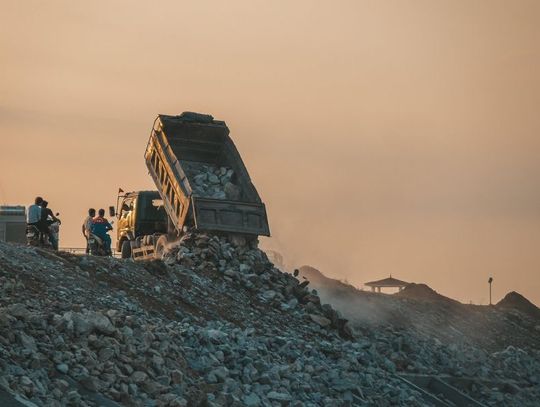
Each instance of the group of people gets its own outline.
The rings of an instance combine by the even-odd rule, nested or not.
[[[36,197],[34,203],[28,207],[27,214],[27,225],[35,227],[39,233],[39,241],[41,245],[45,245],[46,238],[54,250],[58,250],[58,241],[57,234],[51,231],[51,225],[56,222],[60,224],[62,223],[48,206],[48,202],[41,197]],[[100,208],[96,215],[96,209],[90,208],[82,226],[82,232],[87,242],[86,249],[88,255],[90,250],[88,240],[92,234],[98,237],[104,242],[104,248],[111,254],[111,238],[107,233],[114,228],[105,217],[105,210]]]
[[[82,225],[82,232],[85,237],[87,241],[86,249],[86,253],[89,254],[90,250],[88,242],[91,234],[93,234],[102,239],[108,252],[111,253],[111,239],[107,232],[113,229],[112,225],[109,222],[105,217],[105,210],[100,208],[96,217],[96,211],[93,207],[88,210],[88,215],[85,219]]]
[[[42,246],[45,242],[46,237],[54,250],[58,250],[58,240],[56,234],[51,232],[50,229],[51,224],[55,222],[61,223],[60,219],[55,216],[53,212],[48,206],[48,202],[41,197],[36,197],[33,205],[30,205],[27,212],[27,225],[36,227],[40,235],[39,239]]]

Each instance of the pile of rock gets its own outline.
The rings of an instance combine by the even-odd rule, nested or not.
[[[315,290],[311,291],[307,288],[309,281],[300,282],[290,274],[282,272],[271,263],[265,253],[257,247],[257,240],[248,240],[242,236],[221,236],[204,234],[186,233],[179,242],[169,248],[163,259],[165,264],[172,265],[177,263],[187,270],[200,267],[202,263],[210,261],[229,283],[236,283],[254,293],[260,301],[273,307],[278,307],[284,311],[291,311],[296,309],[299,304],[303,305],[302,310],[308,313],[310,319],[322,327],[331,327],[336,328],[343,338],[352,339],[352,332],[346,320],[328,304],[322,305],[320,299]]]
[[[233,169],[226,167],[220,167],[210,164],[199,162],[185,161],[181,164],[184,169],[193,189],[193,194],[197,196],[218,199],[240,200],[241,196],[241,188],[234,182],[235,174]]]
[[[0,399],[3,391],[15,393],[37,405],[132,406],[360,406],[429,405],[418,392],[399,379],[396,373],[439,375],[457,380],[452,384],[488,405],[531,406],[540,398],[540,352],[536,349],[523,349],[513,346],[493,353],[463,342],[444,343],[413,326],[406,329],[390,322],[385,326],[350,325],[336,309],[322,303],[316,291],[309,289],[309,283],[277,269],[257,246],[257,241],[241,238],[188,233],[167,252],[162,261],[140,262],[72,255],[0,243]],[[409,313],[419,320],[434,308],[433,304],[416,309],[413,301],[395,298],[402,318]],[[528,320],[517,320],[510,314],[517,334]]]
[[[19,394],[37,405],[58,406],[62,405],[101,406],[123,405],[146,406],[211,406],[424,405],[418,393],[393,376],[392,364],[369,343],[342,339],[351,335],[346,321],[329,306],[321,305],[317,295],[293,277],[274,268],[254,241],[188,233],[165,257],[163,262],[135,263],[121,260],[51,253],[37,249],[0,244],[0,389]]]

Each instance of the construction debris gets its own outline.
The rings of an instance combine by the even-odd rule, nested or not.
[[[336,308],[325,304],[307,281],[282,272],[273,266],[254,241],[240,238],[187,233],[181,241],[171,245],[162,261],[140,262],[52,253],[40,249],[0,243],[0,389],[40,406],[78,405],[83,406],[263,406],[419,406],[432,405],[421,392],[405,382],[399,374],[446,375],[445,382],[487,405],[532,406],[540,396],[539,350],[511,346],[491,352],[456,341],[450,344],[392,324],[375,327],[348,322]],[[402,307],[412,300],[399,298]]]
[[[292,276],[276,270],[253,242],[206,235],[189,235],[173,247],[163,262],[136,262],[64,254],[56,255],[38,249],[0,244],[0,330],[0,386],[30,400],[37,405],[57,406],[70,404],[86,406],[116,403],[139,406],[316,405],[422,405],[420,397],[387,369],[385,360],[363,343],[353,341],[346,321],[328,305],[322,306],[317,296]]]
[[[234,178],[234,171],[230,168],[222,166],[220,167],[210,164],[199,162],[183,161],[182,166],[194,189],[193,193],[197,196],[216,199],[220,199],[239,200],[241,195],[241,189],[233,182]]]

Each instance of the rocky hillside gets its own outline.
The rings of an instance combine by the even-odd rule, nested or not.
[[[304,266],[299,269],[299,279],[311,282],[310,287],[317,289],[322,301],[333,304],[350,321],[352,326],[361,327],[369,326],[373,328],[389,326],[401,329],[407,329],[427,337],[436,338],[446,344],[465,343],[476,345],[491,351],[498,351],[510,345],[540,350],[540,337],[537,333],[540,328],[540,309],[518,293],[510,293],[495,306],[483,306],[464,304],[440,294],[425,284],[411,284],[398,293],[391,295],[359,290],[348,284],[326,277],[318,270],[309,266]]]
[[[397,371],[441,376],[464,392],[488,405],[536,405],[540,395],[540,319],[535,311],[539,309],[518,293],[511,293],[495,306],[479,306],[462,304],[439,294],[425,284],[412,284],[393,296],[359,290],[348,284],[327,277],[314,267],[304,266],[299,269],[299,278],[304,281],[311,281],[311,286],[316,289],[322,301],[330,303],[349,320],[358,341],[370,341],[377,350],[395,364]]]
[[[372,352],[370,343],[355,340],[345,320],[329,306],[321,306],[319,299],[293,277],[274,268],[262,251],[241,240],[234,241],[203,235],[187,235],[181,243],[173,247],[163,262],[136,263],[117,259],[78,256],[0,243],[0,387],[4,393],[21,397],[36,405],[127,406],[213,406],[422,405],[419,394],[393,375],[394,365],[384,356]]]
[[[443,375],[463,392],[488,405],[531,406],[540,398],[539,383],[540,373],[538,348],[512,346],[494,351],[447,338],[445,343],[425,329],[404,329],[398,318],[410,317],[423,308],[410,298],[392,298],[398,303],[381,308],[381,313],[390,317],[384,324],[363,323],[352,306],[336,300],[334,308],[326,303],[322,290],[317,294],[310,289],[312,284],[276,269],[254,242],[206,235],[188,234],[169,250],[163,261],[141,262],[71,255],[0,243],[0,405],[79,406],[413,406],[434,405],[433,398],[403,379],[422,374]],[[514,322],[516,333],[523,324],[519,311]],[[373,303],[367,311],[376,309],[377,300],[370,296],[364,303]],[[338,289],[352,296],[352,286],[343,286]],[[348,323],[344,314],[354,317]]]

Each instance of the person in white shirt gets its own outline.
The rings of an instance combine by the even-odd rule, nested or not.
[[[41,220],[41,213],[42,209],[41,205],[43,201],[44,200],[40,197],[36,197],[35,199],[35,203],[34,204],[29,206],[28,208],[27,215],[27,224],[30,225],[38,226],[38,224]]]
[[[42,229],[42,224],[41,219],[42,213],[42,209],[41,205],[43,201],[43,197],[36,197],[34,204],[29,206],[27,212],[27,225],[32,226],[38,229],[39,233],[39,240],[42,245],[44,240]]]
[[[82,226],[82,232],[85,237],[87,242],[86,249],[86,254],[89,254],[89,250],[88,239],[90,236],[93,219],[96,215],[96,211],[93,207],[88,210],[88,215],[84,220]]]

